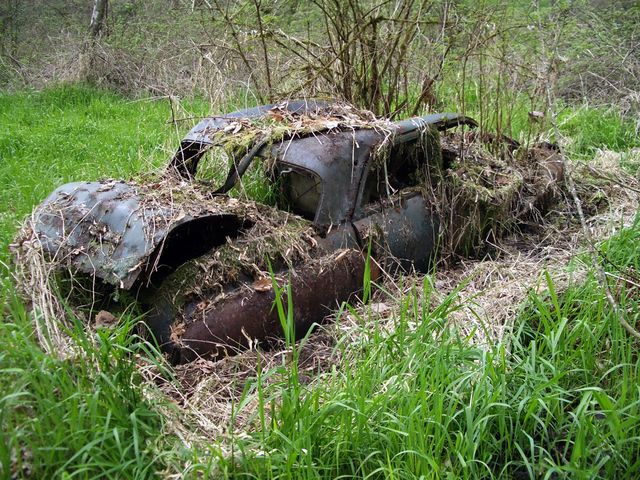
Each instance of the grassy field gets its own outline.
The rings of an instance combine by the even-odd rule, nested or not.
[[[226,432],[219,443],[189,445],[172,435],[165,412],[177,410],[169,399],[161,397],[139,372],[140,359],[166,369],[155,350],[133,334],[137,318],[125,318],[115,330],[91,332],[78,321],[69,333],[78,344],[80,355],[66,360],[44,354],[35,340],[30,316],[11,283],[9,266],[3,266],[1,291],[4,321],[0,325],[0,477],[65,478],[149,478],[154,477],[235,478],[637,478],[640,467],[640,401],[638,345],[623,328],[607,302],[592,270],[580,284],[557,293],[553,276],[541,274],[547,294],[531,294],[514,321],[513,336],[483,350],[451,328],[446,319],[458,306],[455,292],[437,303],[431,277],[406,281],[415,283],[392,320],[393,329],[385,334],[365,311],[346,307],[340,315],[351,315],[361,327],[357,335],[337,341],[343,362],[309,384],[296,369],[299,348],[294,346],[292,362],[259,372],[248,381],[235,408],[238,413],[257,401],[248,431],[236,432],[232,425],[219,427]],[[0,260],[10,263],[7,249],[21,219],[57,185],[73,180],[128,176],[162,166],[179,139],[167,101],[130,101],[110,93],[79,86],[66,86],[40,92],[0,94],[0,213]],[[634,126],[611,109],[573,108],[562,111],[560,131],[571,139],[570,150],[574,158],[589,159],[598,147],[623,152],[640,144]],[[604,265],[613,275],[628,274],[629,282],[617,282],[614,289],[620,310],[630,323],[638,325],[640,254],[640,224],[639,220],[600,246],[609,261]],[[203,101],[185,105],[190,115],[204,114],[207,106]],[[178,125],[183,134],[192,124]]]

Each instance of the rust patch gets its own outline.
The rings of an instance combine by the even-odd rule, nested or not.
[[[177,346],[179,353],[177,359],[179,363],[189,362],[201,357],[214,360],[248,348],[255,343],[269,341],[283,336],[279,315],[274,305],[276,298],[276,290],[260,291],[253,289],[239,289],[211,308],[196,313],[187,320],[187,327]],[[365,268],[365,256],[358,250],[343,250],[291,272],[288,282],[279,282],[280,298],[286,310],[287,301],[286,290],[290,286],[293,305],[293,319],[296,339],[303,337],[314,323],[321,323],[331,310],[342,302],[348,301],[351,296],[362,288]],[[377,278],[378,270],[372,267],[372,278]]]

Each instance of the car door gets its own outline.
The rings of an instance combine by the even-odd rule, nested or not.
[[[376,256],[384,259],[385,267],[393,269],[428,271],[437,246],[439,224],[438,215],[425,192],[432,192],[438,181],[442,161],[438,133],[428,129],[423,134],[408,142],[392,145],[382,161],[374,159],[371,163],[360,196],[360,204],[356,211],[354,226],[363,242],[371,239],[374,245]]]

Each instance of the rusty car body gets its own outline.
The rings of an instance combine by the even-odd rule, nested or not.
[[[131,292],[145,311],[149,329],[174,363],[185,363],[200,357],[214,359],[284,335],[282,318],[289,316],[298,339],[314,324],[322,321],[335,307],[361,290],[366,276],[375,279],[380,268],[427,271],[436,250],[441,223],[429,192],[440,180],[444,167],[439,131],[462,125],[477,126],[473,120],[458,114],[436,114],[396,122],[376,121],[347,105],[309,100],[262,106],[202,120],[186,135],[163,177],[150,181],[75,182],[56,189],[35,212],[34,230],[48,258],[60,267],[120,291]],[[251,141],[232,151],[230,171],[221,187],[200,182],[197,170],[209,151],[244,131],[252,131]],[[254,163],[262,163],[275,194],[275,205],[271,206],[228,195],[229,190],[242,184],[243,176]],[[368,250],[376,262],[366,263]]]

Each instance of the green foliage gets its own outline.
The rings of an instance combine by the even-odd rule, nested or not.
[[[566,108],[561,111],[558,120],[559,129],[561,133],[571,139],[569,149],[576,157],[591,159],[597,149],[607,149],[619,152],[623,152],[630,149],[640,147],[640,134],[633,120],[622,115],[620,111],[614,108],[599,108],[584,106],[575,108]]]

